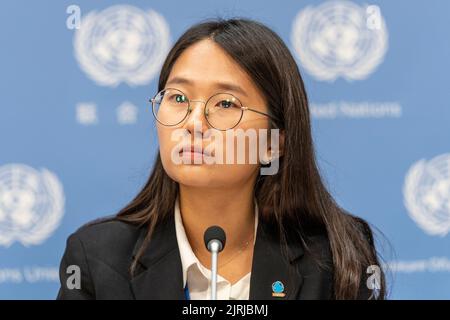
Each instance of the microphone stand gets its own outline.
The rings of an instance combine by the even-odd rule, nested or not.
[[[221,246],[219,241],[217,240],[212,240],[209,244],[210,249],[211,253],[211,300],[217,300],[217,275],[218,269],[217,271],[218,254],[220,246]]]

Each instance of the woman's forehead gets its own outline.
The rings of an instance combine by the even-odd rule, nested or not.
[[[221,47],[210,40],[203,40],[194,44],[185,50],[176,61],[170,73],[167,84],[175,77],[189,80],[189,83],[184,83],[187,85],[194,85],[209,84],[213,85],[219,83],[228,83],[243,87],[253,86],[251,79],[238,63],[231,58]]]

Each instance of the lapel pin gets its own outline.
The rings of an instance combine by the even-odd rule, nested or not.
[[[282,298],[285,297],[284,288],[285,290],[283,283],[280,281],[275,281],[272,285],[272,297],[278,297]]]

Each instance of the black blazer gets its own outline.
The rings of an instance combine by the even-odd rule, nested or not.
[[[61,285],[57,299],[185,299],[182,283],[182,266],[176,237],[174,217],[156,226],[152,240],[139,261],[137,270],[134,276],[130,278],[129,269],[132,261],[146,234],[146,230],[123,222],[115,221],[107,221],[88,225],[81,228],[68,238],[65,252],[60,265],[60,277]],[[306,251],[300,243],[289,243],[289,249],[292,254],[290,261],[286,261],[282,253],[280,244],[274,228],[269,227],[263,220],[259,219],[253,257],[249,300],[318,299],[331,299],[333,295],[333,279],[331,254],[327,237],[323,233],[311,237],[310,251]],[[71,265],[78,265],[81,271],[81,289],[69,289],[66,284],[72,272],[67,273],[67,268]],[[284,298],[272,297],[272,284],[278,280],[284,284],[286,294]],[[365,285],[365,281],[361,281],[359,299],[366,299],[371,295]],[[319,266],[313,256],[321,257],[324,268]]]

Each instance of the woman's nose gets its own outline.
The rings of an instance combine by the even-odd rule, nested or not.
[[[208,128],[207,122],[205,118],[204,112],[205,106],[205,102],[201,100],[190,100],[190,112],[183,126],[183,127],[189,131],[193,134],[196,132],[203,134]]]

